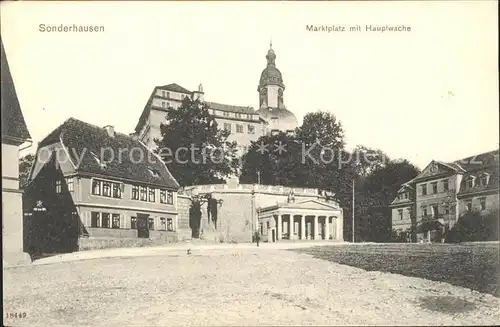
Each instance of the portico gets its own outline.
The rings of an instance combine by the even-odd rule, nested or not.
[[[263,235],[263,240],[267,240],[273,242],[285,239],[292,240],[328,240],[343,241],[343,216],[342,209],[334,202],[325,202],[317,200],[307,200],[295,203],[284,203],[258,209],[259,232]]]

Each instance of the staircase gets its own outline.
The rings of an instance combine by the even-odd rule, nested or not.
[[[220,238],[221,232],[216,230],[214,225],[211,223],[209,223],[207,218],[203,216],[201,223],[201,231],[200,239],[206,242],[207,243],[219,243],[221,242]]]

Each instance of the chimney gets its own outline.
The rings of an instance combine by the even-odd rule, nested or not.
[[[107,125],[105,126],[104,127],[104,128],[106,131],[108,135],[108,136],[113,137],[115,136],[114,128],[115,127],[111,125]]]

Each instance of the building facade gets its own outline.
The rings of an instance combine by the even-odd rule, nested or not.
[[[27,251],[44,253],[77,251],[93,242],[104,243],[108,240],[145,238],[162,243],[176,241],[190,235],[188,223],[179,219],[177,211],[177,191],[179,185],[162,161],[143,144],[130,136],[115,132],[111,125],[103,128],[70,118],[40,142],[24,196],[25,229],[27,233],[24,244]]]
[[[209,215],[208,202],[203,202],[201,206],[201,237],[210,240],[218,240],[242,242],[251,242],[254,231],[259,231],[263,241],[300,240],[320,240],[343,241],[343,211],[336,202],[321,194],[318,189],[285,187],[277,185],[247,184],[239,184],[236,178],[228,180],[226,184],[201,185],[182,188],[181,192],[184,196],[214,199],[217,204],[217,218],[215,223]],[[290,224],[290,217],[294,219],[295,224]]]
[[[19,153],[20,147],[24,144],[31,144],[31,137],[24,119],[8,64],[3,44],[0,38],[1,50],[1,109],[2,131],[2,247],[3,251],[2,254],[4,266],[11,265],[16,265],[31,262],[31,258],[27,253],[23,252],[23,226],[22,203],[22,192],[19,188]]]
[[[259,109],[255,111],[254,107],[223,104],[205,100],[205,93],[201,84],[196,91],[191,91],[175,83],[155,87],[146,104],[134,132],[141,141],[151,148],[155,147],[154,139],[161,139],[160,125],[164,121],[166,110],[175,110],[182,104],[182,100],[186,97],[204,102],[208,107],[210,112],[215,118],[220,128],[230,131],[229,142],[236,141],[241,153],[254,141],[264,135],[281,131],[292,133],[298,125],[295,115],[284,106],[284,92],[285,88],[281,72],[276,67],[275,61],[276,57],[274,51],[271,47],[266,55],[267,65],[262,72],[257,90],[259,97]]]
[[[439,241],[456,223],[463,214],[472,211],[477,211],[483,214],[497,210],[499,206],[498,174],[499,162],[498,150],[496,150],[448,163],[434,160],[416,177],[402,186],[396,198],[391,204],[393,229],[401,231],[408,231],[415,227],[416,240],[413,241]],[[421,228],[424,224],[427,228]]]

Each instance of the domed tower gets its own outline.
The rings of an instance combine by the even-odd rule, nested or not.
[[[257,90],[259,93],[259,110],[257,111],[261,117],[269,123],[269,129],[273,132],[279,131],[288,132],[293,132],[298,125],[298,121],[293,113],[286,109],[283,96],[285,88],[281,72],[277,69],[275,64],[276,56],[271,44],[266,56],[267,62],[267,66],[262,72]]]

